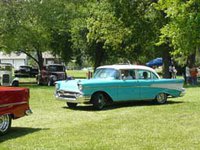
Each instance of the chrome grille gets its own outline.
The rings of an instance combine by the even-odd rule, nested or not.
[[[57,91],[57,95],[62,98],[66,98],[75,99],[77,98],[77,94],[78,94],[80,93],[72,92],[65,91],[59,90],[61,91]]]
[[[3,77],[3,83],[9,83],[9,75],[8,74],[4,74]]]
[[[58,74],[57,76],[58,80],[64,80],[65,79],[65,75],[63,74]]]

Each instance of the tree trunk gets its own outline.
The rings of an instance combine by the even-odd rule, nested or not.
[[[36,50],[37,56],[37,58],[36,58],[29,53],[25,51],[21,50],[21,52],[25,53],[26,55],[35,61],[38,65],[40,72],[43,66],[43,64],[44,58],[43,60],[42,52],[38,50]]]
[[[105,50],[103,48],[103,44],[101,43],[97,43],[95,51],[95,53],[94,60],[95,58],[94,62],[95,60],[94,65],[94,70],[96,70],[96,68],[100,66],[105,59],[104,58]]]
[[[38,64],[38,61],[34,56],[27,52],[22,50],[19,51],[25,54],[32,59]]]
[[[167,45],[166,44],[162,46],[162,51],[163,65],[163,78],[170,78],[169,67],[171,63],[171,59],[170,52],[171,48]]]
[[[188,56],[187,63],[190,68],[191,68],[195,65],[196,59],[196,51],[194,52],[190,55]]]
[[[39,70],[41,71],[43,66],[43,62],[44,60],[42,54],[42,52],[38,50],[35,52],[37,52],[38,62]]]

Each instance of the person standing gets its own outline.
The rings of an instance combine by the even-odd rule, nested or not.
[[[198,72],[196,67],[192,67],[190,71],[191,77],[192,85],[196,85],[197,83],[197,76]]]
[[[171,64],[169,67],[169,72],[170,78],[172,78],[172,74],[173,68]]]
[[[175,66],[172,65],[172,78],[175,79],[176,77],[177,71],[175,67]]]
[[[188,64],[185,69],[185,74],[186,80],[186,84],[189,84],[191,80],[190,67],[189,69]]]

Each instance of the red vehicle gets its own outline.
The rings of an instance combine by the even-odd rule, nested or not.
[[[36,76],[36,80],[38,85],[46,85],[50,86],[54,85],[55,82],[61,80],[65,80],[67,78],[66,69],[64,65],[60,64],[53,64],[49,65],[43,66],[43,68],[40,73]]]
[[[29,106],[29,90],[28,88],[10,87],[0,87],[0,135],[7,133],[11,126],[12,119],[17,119],[26,115],[30,115],[32,112]]]

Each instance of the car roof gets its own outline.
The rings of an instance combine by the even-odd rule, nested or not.
[[[155,72],[155,70],[149,67],[141,65],[133,65],[129,64],[131,65],[111,65],[101,66],[96,69],[105,68],[112,68],[118,70],[135,69],[141,69],[148,70],[154,72]]]
[[[18,67],[30,67],[32,66],[24,65],[22,65],[20,66]]]
[[[0,63],[1,66],[12,66],[12,64],[8,63]]]
[[[59,64],[48,64],[45,66],[63,66],[65,65]]]

